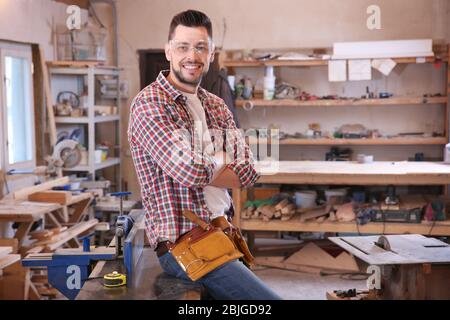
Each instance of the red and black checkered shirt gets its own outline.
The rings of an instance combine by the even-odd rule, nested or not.
[[[174,242],[178,237],[196,226],[181,214],[183,210],[191,210],[204,221],[208,222],[211,213],[208,209],[204,199],[203,188],[211,183],[216,164],[212,157],[197,150],[199,146],[194,137],[194,123],[188,109],[185,96],[171,85],[166,78],[168,71],[162,71],[155,82],[146,87],[135,97],[131,106],[128,130],[128,139],[141,190],[142,201],[145,209],[145,220],[146,230],[151,246],[155,248],[159,239],[167,239]],[[208,128],[221,133],[220,137],[214,133],[213,140],[221,137],[220,144],[234,158],[226,165],[239,177],[242,187],[252,185],[259,177],[254,167],[253,156],[240,131],[236,128],[232,115],[223,100],[199,87],[198,96],[205,110]]]

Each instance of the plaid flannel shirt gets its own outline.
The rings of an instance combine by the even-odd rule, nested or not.
[[[155,248],[159,239],[167,239],[173,243],[181,235],[197,226],[180,214],[185,210],[190,210],[207,223],[211,213],[208,209],[204,199],[203,188],[211,183],[216,164],[212,157],[197,150],[202,141],[195,139],[194,123],[186,105],[186,97],[169,83],[166,77],[169,71],[162,71],[155,82],[146,87],[135,97],[131,106],[128,130],[128,139],[134,164],[141,189],[142,200],[145,211],[145,226],[151,247]],[[221,132],[221,136],[213,134],[214,144],[219,143],[234,158],[226,165],[239,177],[242,188],[252,185],[259,177],[254,167],[253,156],[240,131],[236,128],[232,114],[228,109],[223,100],[199,87],[198,96],[205,110],[208,128]]]

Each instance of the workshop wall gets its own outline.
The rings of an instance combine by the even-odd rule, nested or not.
[[[64,25],[67,17],[66,11],[67,5],[49,0],[15,0],[13,1],[0,1],[0,40],[7,40],[26,43],[40,44],[44,49],[46,60],[54,60],[54,50],[52,40],[52,21],[57,25]],[[82,21],[86,21],[87,10],[81,9]]]
[[[224,49],[332,47],[333,42],[342,41],[387,40],[425,38],[450,42],[450,6],[446,0],[350,0],[342,1],[324,0],[308,1],[290,0],[268,1],[250,0],[246,1],[168,0],[118,0],[119,48],[119,65],[124,68],[123,78],[129,80],[131,97],[122,110],[123,122],[122,134],[125,153],[122,159],[123,178],[128,182],[128,189],[139,198],[139,190],[131,157],[127,147],[126,129],[128,120],[128,109],[133,96],[139,91],[139,69],[137,49],[161,49],[166,42],[169,22],[174,14],[190,8],[202,10],[210,16],[213,22],[215,44]],[[324,113],[329,109],[311,110],[300,108],[289,110],[278,108],[254,110],[253,114],[239,111],[243,127],[274,123],[280,125],[289,132],[303,131],[308,122],[320,122],[322,126],[332,130],[337,126],[337,118],[349,117],[350,123],[370,121],[370,129],[382,124],[386,132],[406,131],[416,123],[423,123],[423,127],[431,123],[437,127],[443,126],[443,121],[432,117],[440,115],[435,106],[428,114],[418,105],[415,112],[402,116],[408,109],[403,108],[395,109],[395,113],[386,117],[386,112],[369,108],[358,109],[356,119],[352,109],[342,109]],[[444,91],[443,70],[424,70],[422,66],[409,66],[398,70],[387,79],[379,75],[374,76],[374,82],[370,82],[374,91],[388,89],[400,93],[415,92],[419,94]],[[350,91],[358,96],[364,93],[366,82],[329,85],[326,76],[326,69],[299,69],[282,70],[281,78],[315,94],[334,89],[336,94],[346,94]],[[375,155],[375,159],[404,159],[416,152],[415,147],[356,147],[355,154],[363,149]],[[281,147],[281,154],[288,159],[322,159],[327,147]],[[370,31],[366,26],[367,7],[375,3],[381,7],[382,29]],[[441,156],[440,147],[426,147],[420,149],[430,156]]]

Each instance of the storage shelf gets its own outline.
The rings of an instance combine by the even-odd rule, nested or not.
[[[87,75],[91,69],[94,75],[107,75],[118,76],[119,74],[119,69],[115,68],[101,67],[95,67],[75,68],[67,67],[63,68],[57,67],[50,67],[49,70],[50,74],[55,75]]]
[[[369,105],[372,106],[395,105],[411,105],[434,104],[443,104],[447,103],[447,97],[431,97],[427,98],[421,97],[392,97],[394,98],[378,99],[344,99],[334,100],[324,99],[305,101],[290,99],[282,99],[266,100],[262,99],[240,100],[236,100],[236,107],[242,107],[249,102],[255,106],[276,106],[291,107],[314,106],[365,106]]]
[[[447,139],[444,137],[432,137],[428,138],[416,137],[399,137],[397,138],[376,138],[372,139],[368,138],[362,139],[343,139],[335,138],[337,139],[321,138],[313,138],[309,139],[305,138],[304,139],[298,138],[290,138],[279,140],[279,145],[327,145],[325,146],[334,145],[443,145],[447,144]],[[249,141],[250,144],[256,144],[257,142],[255,138],[250,138]],[[263,139],[259,139],[260,143],[267,139]],[[266,143],[270,143],[270,139],[269,141]]]
[[[281,67],[285,66],[290,67],[300,67],[323,66],[327,66],[329,60],[324,60],[319,59],[315,60],[269,60],[265,61],[249,60],[248,61],[242,60],[234,60],[224,61],[224,67],[257,67],[266,66]],[[413,64],[419,64],[422,62],[417,62],[417,58],[392,58],[396,63]],[[433,63],[439,61],[434,57],[425,57],[425,63]],[[444,62],[448,62],[445,58]]]
[[[108,158],[107,160],[100,163],[96,163],[94,168],[96,169],[94,170],[99,170],[112,166],[116,165],[120,163],[120,159],[118,158]],[[82,165],[84,166],[77,166],[73,168],[65,168],[64,171],[90,171],[90,167],[86,165]]]
[[[57,123],[61,123],[80,124],[85,124],[89,123],[89,118],[87,117],[55,117],[56,124]],[[94,119],[94,123],[98,123],[114,121],[119,121],[121,116],[117,115],[109,115],[107,116],[95,116]]]
[[[255,231],[280,231],[303,232],[337,232],[387,234],[401,234],[408,233],[413,234],[450,235],[450,221],[437,221],[433,223],[405,223],[391,222],[387,223],[375,222],[371,222],[364,225],[357,225],[356,222],[326,222],[319,223],[314,221],[308,222],[300,222],[299,216],[295,216],[288,221],[274,220],[265,222],[260,219],[240,219],[240,227],[242,230]]]

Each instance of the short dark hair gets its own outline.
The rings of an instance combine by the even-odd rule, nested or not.
[[[212,25],[210,20],[208,16],[202,12],[195,10],[188,10],[180,13],[174,16],[171,22],[169,32],[168,40],[170,41],[172,38],[175,30],[178,25],[182,25],[188,27],[205,27],[207,31],[209,37],[212,38]]]

